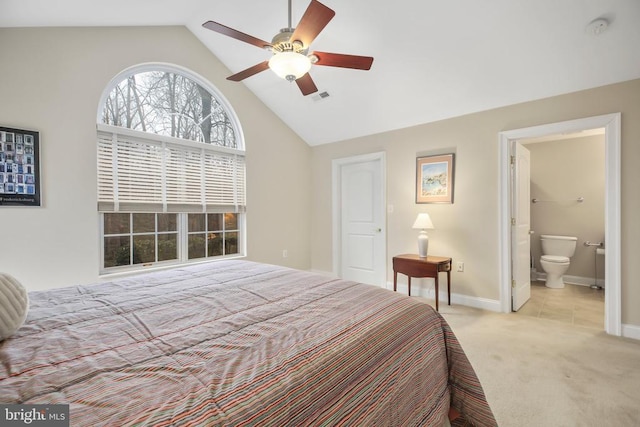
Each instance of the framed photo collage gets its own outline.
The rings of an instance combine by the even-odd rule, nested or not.
[[[4,127],[0,127],[0,206],[40,206],[39,144],[39,132]]]

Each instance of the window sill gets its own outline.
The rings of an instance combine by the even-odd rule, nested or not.
[[[208,263],[213,263],[225,260],[246,258],[246,255],[232,255],[214,259],[208,259],[189,262],[185,263],[144,267],[140,269],[130,269],[123,271],[102,273],[98,276],[100,280],[107,280],[138,275],[147,273],[173,269],[194,265]]]

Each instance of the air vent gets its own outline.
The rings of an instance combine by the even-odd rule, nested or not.
[[[330,95],[328,92],[324,91],[313,95],[312,97],[314,101],[320,101],[324,99],[329,97]]]

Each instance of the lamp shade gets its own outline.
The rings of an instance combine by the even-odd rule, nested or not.
[[[309,58],[303,54],[287,51],[274,54],[268,62],[270,68],[280,77],[289,81],[295,80],[306,74],[311,69],[311,62]]]
[[[434,229],[434,227],[429,215],[426,213],[419,213],[412,227],[414,229]]]

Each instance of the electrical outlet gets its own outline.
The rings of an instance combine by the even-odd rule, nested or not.
[[[457,262],[457,272],[464,272],[464,262]]]
[[[287,251],[286,249],[282,251],[282,256],[283,258],[287,258],[288,256],[288,249]]]

